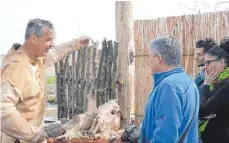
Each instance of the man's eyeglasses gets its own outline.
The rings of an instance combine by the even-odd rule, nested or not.
[[[220,60],[218,59],[214,60],[211,60],[205,61],[205,66],[208,66],[211,62],[218,61]]]

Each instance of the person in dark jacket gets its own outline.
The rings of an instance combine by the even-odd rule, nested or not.
[[[199,89],[201,87],[204,81],[205,76],[204,69],[204,62],[205,56],[208,50],[217,45],[215,41],[211,38],[204,38],[206,39],[201,39],[197,41],[195,46],[196,50],[196,55],[195,59],[197,63],[198,66],[201,70],[198,74],[195,79],[195,82]]]
[[[203,85],[200,89],[200,95],[206,97],[206,101],[200,106],[199,113],[199,117],[202,118],[212,114],[217,115],[213,118],[209,119],[205,121],[205,125],[201,133],[201,136],[203,143],[229,143],[229,137],[228,133],[229,125],[229,38],[225,38],[221,41],[220,46],[216,46],[210,49],[207,53],[205,57],[205,79]]]

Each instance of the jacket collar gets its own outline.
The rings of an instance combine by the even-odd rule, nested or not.
[[[175,68],[171,70],[164,72],[155,73],[153,76],[154,80],[154,83],[156,87],[164,78],[165,78],[171,75],[172,74],[177,73],[184,72],[184,69],[182,68],[176,67],[178,68]]]
[[[22,45],[18,43],[14,43],[11,49],[12,51],[17,52],[21,54],[24,54],[28,60],[30,64],[35,65],[37,63],[38,59],[38,58],[35,60],[31,59],[22,49],[21,51],[21,47]]]

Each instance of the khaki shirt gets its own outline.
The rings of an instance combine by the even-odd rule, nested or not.
[[[2,63],[1,72],[1,143],[13,143],[17,140],[21,142],[30,142],[34,136],[38,129],[38,127],[42,125],[46,102],[45,89],[45,78],[44,69],[52,65],[56,62],[62,59],[74,51],[79,49],[80,45],[76,45],[76,41],[73,40],[69,42],[59,45],[54,48],[48,53],[46,57],[39,57],[34,61],[29,58],[20,48],[21,45],[17,44],[14,44],[4,59]]]

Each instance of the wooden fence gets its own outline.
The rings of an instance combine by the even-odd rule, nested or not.
[[[117,68],[118,46],[117,42],[103,40],[102,45],[102,49],[98,51],[98,42],[94,43],[94,45],[90,47],[85,47],[80,50],[76,53],[70,55],[64,59],[60,61],[55,64],[56,78],[57,95],[58,107],[58,119],[64,118],[71,119],[74,115],[86,112],[87,108],[87,99],[89,94],[91,95],[92,101],[97,103],[97,106],[101,105],[107,101],[117,98],[115,92],[116,86],[116,74]]]
[[[211,37],[217,41],[226,36],[229,36],[229,11],[224,11],[226,12],[207,13],[196,15],[189,15],[176,17],[172,17],[162,18],[150,20],[139,20],[135,21],[134,28],[135,50],[135,112],[136,122],[139,123],[139,121],[144,115],[144,107],[149,94],[153,87],[153,80],[148,67],[148,51],[147,47],[150,41],[156,37],[169,35],[178,38],[183,48],[183,54],[182,63],[185,71],[193,77],[195,77],[199,70],[194,59],[195,55],[195,42],[200,39],[208,37]]]

